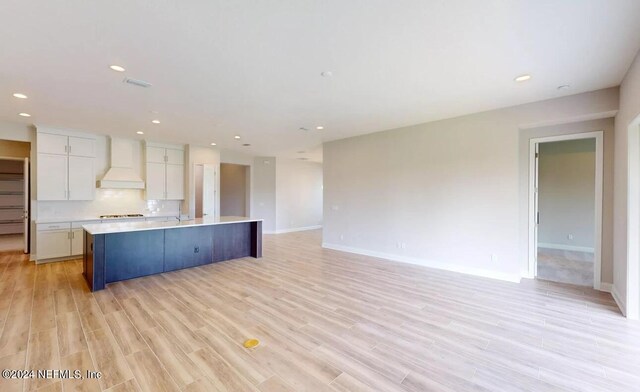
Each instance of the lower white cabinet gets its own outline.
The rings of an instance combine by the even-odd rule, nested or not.
[[[76,229],[71,229],[71,255],[83,255],[84,251],[84,231],[82,228]]]
[[[37,234],[37,259],[47,259],[65,257],[70,256],[70,233],[69,228],[65,230],[59,230],[39,231]]]

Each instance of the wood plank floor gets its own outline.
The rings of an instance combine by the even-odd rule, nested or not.
[[[534,281],[512,284],[320,249],[320,231],[265,236],[265,257],[259,261],[248,258],[112,284],[106,290],[91,294],[81,275],[81,262],[74,261],[36,266],[19,253],[0,254],[0,369],[74,369],[102,371],[102,379],[66,380],[50,379],[0,380],[0,391],[102,391],[472,391],[640,391],[640,325],[622,318],[610,295],[580,287]],[[245,338],[258,338],[262,343],[250,351],[241,346]]]

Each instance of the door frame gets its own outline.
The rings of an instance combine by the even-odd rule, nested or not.
[[[536,185],[537,176],[536,167],[536,147],[542,143],[561,141],[587,139],[596,139],[595,158],[595,213],[594,256],[594,275],[593,288],[597,290],[601,289],[602,236],[603,185],[603,168],[604,164],[603,131],[596,131],[594,132],[589,132],[545,137],[531,138],[529,144],[529,188],[528,239],[529,243],[528,266],[528,277],[533,278],[537,275],[537,249],[536,228],[537,230]]]
[[[627,210],[626,267],[626,276],[622,276],[621,279],[626,279],[626,292],[619,292],[614,282],[612,293],[618,304],[627,318],[636,320],[640,319],[640,213],[640,114],[628,124],[628,142],[627,193]]]
[[[25,191],[24,197],[23,222],[25,230],[23,235],[24,239],[23,250],[23,254],[29,254],[30,252],[31,216],[31,210],[30,206],[31,198],[31,188],[30,184],[31,180],[30,165],[30,158],[28,157],[21,158],[17,157],[0,156],[0,160],[21,161],[24,165],[24,171],[23,175]]]

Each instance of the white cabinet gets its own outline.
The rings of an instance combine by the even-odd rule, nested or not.
[[[37,192],[38,200],[67,200],[68,184],[68,156],[64,155],[56,155],[45,153],[38,153],[37,160]]]
[[[146,198],[149,200],[180,200],[184,199],[184,150],[182,146],[178,146],[157,144],[146,144]]]
[[[94,163],[94,158],[90,157],[70,156],[68,158],[68,182],[69,186],[68,191],[68,200],[92,200],[94,197],[95,184]]]
[[[184,165],[172,164],[166,164],[166,199],[171,200],[180,200],[184,199]]]
[[[71,136],[63,133],[59,134],[37,131],[37,200],[93,200],[95,187],[94,161],[95,151],[95,140],[88,137]]]
[[[37,137],[37,153],[43,153],[64,155],[68,155],[68,136],[64,135],[46,133],[42,132],[38,132]]]
[[[53,230],[51,231],[44,231],[38,232],[37,239],[37,255],[38,259],[46,259],[70,256],[69,230]]]
[[[76,228],[71,230],[71,255],[82,255],[84,252],[84,230],[81,228]]]
[[[92,139],[79,137],[69,136],[68,146],[69,144],[68,151],[69,155],[85,157],[95,157],[95,141]]]

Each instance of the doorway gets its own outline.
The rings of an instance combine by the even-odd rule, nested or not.
[[[220,163],[220,216],[237,216],[246,217],[250,216],[250,210],[249,206],[250,196],[250,189],[249,166],[236,164]]]
[[[532,139],[530,143],[531,156],[530,167],[531,171],[530,196],[530,250],[529,263],[530,273],[538,279],[570,284],[600,288],[602,211],[602,183],[603,159],[602,132],[587,133]]]
[[[215,217],[215,202],[216,190],[215,192],[216,175],[215,166],[208,164],[196,164],[194,172],[195,174],[195,217],[198,218]]]
[[[15,251],[22,251],[29,254],[29,158],[24,158],[0,157],[0,252]]]

